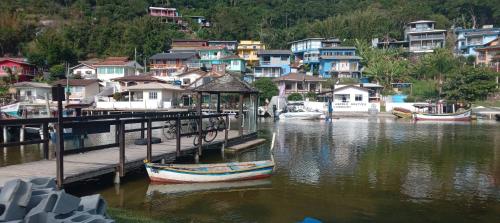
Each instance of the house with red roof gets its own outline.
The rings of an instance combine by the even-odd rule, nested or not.
[[[10,74],[8,73],[10,72],[16,76],[17,76],[17,81],[21,82],[22,81],[29,81],[34,77],[37,72],[36,66],[28,62],[26,58],[18,58],[6,57],[4,58],[0,58],[0,77],[6,77]]]

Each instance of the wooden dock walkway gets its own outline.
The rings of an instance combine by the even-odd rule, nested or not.
[[[108,174],[117,172],[119,164],[119,147],[113,147],[111,148],[64,156],[64,183],[66,184],[80,181]],[[51,159],[0,167],[0,185],[4,185],[5,182],[12,179],[28,179],[34,177],[56,177],[56,159]],[[126,146],[125,161],[125,170],[130,171],[138,168],[143,165],[143,161],[146,156],[147,145],[137,145],[134,144]],[[176,139],[167,140],[157,144],[152,144],[152,161],[156,162],[164,159],[168,162],[174,161],[176,154]],[[256,139],[256,133],[244,135],[240,137],[237,130],[228,130],[228,145],[233,145],[246,140]],[[181,155],[193,154],[198,147],[193,146],[193,138],[181,137]],[[218,134],[215,140],[211,143],[203,144],[205,149],[211,145],[224,143],[225,138],[224,134]]]

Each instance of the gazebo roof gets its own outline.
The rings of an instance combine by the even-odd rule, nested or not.
[[[192,90],[193,92],[224,93],[250,93],[254,94],[259,92],[251,86],[246,82],[235,76],[228,73],[226,73],[223,77],[216,78],[211,81],[207,83],[197,87]]]

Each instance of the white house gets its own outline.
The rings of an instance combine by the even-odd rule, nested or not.
[[[99,80],[95,79],[62,79],[55,82],[54,81],[53,86],[60,84],[65,87],[67,86],[70,89],[65,89],[65,92],[70,92],[69,97],[69,103],[74,104],[88,104],[94,102],[94,96],[98,94],[100,88],[99,84]]]
[[[344,112],[367,112],[371,108],[375,108],[380,112],[380,103],[369,103],[369,89],[361,87],[349,85],[334,89],[333,111]]]
[[[124,57],[109,57],[104,60],[94,65],[96,68],[97,79],[103,82],[104,86],[109,86],[114,84],[111,83],[111,79],[128,76],[138,75],[143,72],[143,67],[135,61],[131,61]]]
[[[79,64],[75,66],[70,68],[73,77],[78,76],[82,78],[83,79],[97,79],[97,71],[95,66],[94,65],[102,61],[103,60],[97,59],[90,59],[92,60],[83,61],[79,61]]]
[[[10,91],[15,99],[20,102],[37,103],[41,104],[46,103],[46,100],[51,98],[51,86],[45,83],[29,82],[19,82],[13,84]]]
[[[119,101],[96,101],[96,108],[115,109],[168,109],[173,107],[177,105],[177,100],[180,93],[184,90],[178,86],[164,83],[152,82],[151,83],[139,84],[127,87],[128,92],[123,92],[124,99]]]

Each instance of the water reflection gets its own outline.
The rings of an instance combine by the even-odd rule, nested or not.
[[[156,219],[172,219],[177,222],[296,222],[308,216],[328,222],[486,222],[500,222],[500,180],[500,130],[496,122],[472,123],[427,123],[378,118],[370,119],[341,119],[330,122],[306,121],[275,122],[269,121],[260,123],[261,134],[269,139],[273,131],[277,133],[277,140],[274,152],[277,165],[274,176],[266,181],[244,182],[215,185],[150,185],[146,177],[122,185],[117,196],[113,188],[93,192],[102,192],[110,205],[140,212]],[[225,158],[230,161],[264,160],[269,158],[269,143],[254,150]],[[211,157],[204,157],[205,161],[223,162],[218,153]]]

